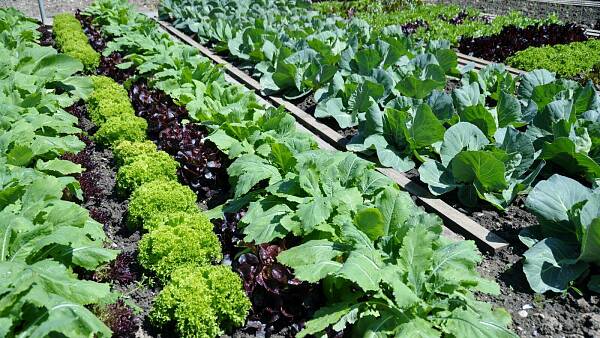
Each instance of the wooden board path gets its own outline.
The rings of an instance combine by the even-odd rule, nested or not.
[[[450,230],[467,238],[475,240],[480,249],[490,252],[496,252],[508,247],[508,243],[496,234],[486,229],[470,218],[443,201],[432,196],[426,188],[408,178],[402,173],[396,170],[387,168],[378,168],[377,170],[389,177],[407,191],[417,197],[418,201],[429,211],[437,214],[443,219],[445,224]],[[157,20],[160,26],[174,37],[196,48],[206,57],[223,67],[228,74],[246,86],[254,90],[258,96],[277,107],[282,106],[289,111],[304,128],[327,143],[329,147],[346,151],[344,137],[329,127],[319,122],[311,115],[302,110],[290,102],[279,97],[265,95],[261,90],[260,84],[254,79],[184,33],[175,28],[168,22]]]

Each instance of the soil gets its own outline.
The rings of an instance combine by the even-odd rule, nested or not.
[[[564,295],[545,296],[533,294],[529,287],[522,270],[521,257],[522,251],[511,247],[504,251],[493,256],[487,254],[478,269],[482,275],[490,279],[494,279],[500,284],[501,292],[499,296],[480,295],[479,299],[490,303],[497,307],[504,307],[511,315],[513,319],[513,329],[521,338],[538,337],[550,337],[583,338],[600,337],[600,297],[588,295],[582,297],[571,291]]]

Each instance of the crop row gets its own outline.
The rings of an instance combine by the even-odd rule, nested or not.
[[[145,119],[136,116],[126,90],[112,79],[104,76],[92,77],[93,91],[86,99],[87,114],[97,128],[92,137],[95,142],[113,150],[115,160],[119,168],[116,175],[116,190],[123,196],[130,196],[128,206],[128,226],[133,229],[143,228],[145,233],[138,244],[138,259],[141,266],[157,278],[164,287],[155,300],[149,319],[159,327],[176,320],[178,331],[184,336],[217,336],[226,328],[243,325],[250,304],[243,292],[240,279],[227,267],[215,264],[222,260],[220,244],[209,220],[196,206],[196,194],[189,188],[177,182],[178,163],[165,152],[157,150],[156,145],[146,140],[148,125]],[[78,18],[70,14],[61,14],[61,21],[55,22],[55,34],[58,38],[65,30],[61,25],[66,22],[69,31],[64,38],[83,35],[85,43],[89,45]]]
[[[209,220],[196,206],[196,195],[190,188],[177,183],[177,171],[179,164],[164,151],[158,151],[155,144],[146,140],[146,120],[135,115],[126,90],[110,78],[99,77],[94,79],[94,91],[87,104],[91,119],[99,128],[95,135],[97,140],[111,146],[119,167],[116,178],[116,187],[124,195],[130,194],[128,209],[128,223],[130,227],[143,228],[146,232],[139,243],[138,259],[143,267],[157,277],[164,286],[154,303],[150,318],[156,325],[163,326],[176,319],[178,331],[184,336],[206,335],[215,336],[221,333],[223,328],[242,325],[250,305],[242,290],[240,279],[227,267],[216,265],[222,258],[220,244]],[[137,119],[143,122],[141,130],[122,121]],[[108,126],[112,131],[119,126],[124,129],[108,134],[115,137],[108,137],[101,131]]]
[[[318,284],[325,296],[326,303],[305,326],[299,336],[326,331],[331,325],[336,332],[352,331],[360,335],[370,332],[406,335],[425,330],[433,334],[445,333],[455,335],[471,331],[476,336],[514,337],[506,328],[510,321],[506,312],[476,300],[472,291],[498,293],[497,285],[478,276],[475,267],[480,259],[472,241],[453,242],[441,237],[441,220],[417,208],[409,195],[401,191],[389,179],[375,171],[373,165],[350,153],[317,150],[315,139],[296,130],[294,119],[284,111],[262,106],[253,94],[242,88],[227,83],[221,70],[199,55],[195,49],[174,42],[149,19],[137,13],[121,1],[102,0],[96,2],[86,12],[109,40],[104,56],[119,51],[125,58],[120,68],[134,67],[138,77],[146,80],[150,90],[162,90],[186,110],[187,128],[206,127],[210,135],[191,140],[196,143],[213,142],[232,161],[226,170],[232,187],[232,197],[226,204],[212,209],[208,214],[222,217],[241,210],[246,210],[235,226],[243,240],[234,240],[231,247],[237,248],[231,265],[244,276],[244,285],[261,282],[266,287],[280,284],[287,266],[295,271],[286,288],[303,281]],[[257,282],[248,279],[244,269],[254,267],[243,246],[260,247],[260,259],[272,259],[270,270],[262,270]],[[186,337],[214,333],[198,326],[194,332],[184,330],[195,323],[183,310],[173,312],[164,321],[176,320],[180,333]],[[167,115],[149,118],[149,126],[161,121],[166,124],[157,137],[180,121]],[[134,190],[130,204],[130,217],[138,214],[135,199],[151,181]],[[261,311],[259,299],[252,297],[254,314]],[[269,310],[285,318],[280,305]],[[174,297],[169,304],[178,304],[183,300]],[[195,259],[190,255],[179,256],[183,260]],[[157,275],[168,274],[161,269],[155,269]],[[196,311],[195,316],[205,316],[205,311]],[[186,285],[191,281],[182,279],[178,285]],[[148,236],[155,236],[157,230],[150,229]],[[139,90],[135,83],[130,90]]]
[[[344,16],[354,16],[365,20],[376,30],[380,30],[390,25],[399,25],[403,27],[404,31],[421,40],[436,40],[441,39],[450,41],[453,45],[457,45],[465,38],[474,38],[493,35],[501,32],[505,27],[510,26],[522,28],[534,25],[559,23],[558,17],[552,16],[541,20],[527,17],[518,12],[512,12],[492,18],[486,16],[477,9],[470,7],[465,8],[457,5],[445,5],[417,4],[401,6],[380,6],[378,1],[364,0],[357,1],[325,1],[316,3],[313,7],[323,13]]]
[[[401,6],[390,9],[382,8],[377,2],[363,0],[344,2],[328,1],[317,3],[314,8],[324,13],[333,13],[345,16],[354,16],[363,19],[376,29],[381,29],[388,25],[400,25],[404,33],[418,39],[431,40],[449,40],[460,52],[494,62],[503,62],[513,67],[527,71],[538,69],[547,69],[562,77],[580,80],[585,79],[597,80],[598,71],[593,68],[600,63],[600,55],[594,39],[588,40],[583,26],[576,24],[564,24],[555,17],[539,20],[529,18],[515,12],[490,18],[485,16],[474,8],[464,8],[452,5],[423,5]]]
[[[426,44],[415,42],[399,33],[394,26],[388,26],[379,34],[374,34],[368,24],[360,20],[343,21],[339,18],[322,16],[300,4],[290,3],[284,7],[269,3],[194,1],[165,2],[161,10],[162,16],[199,37],[201,41],[214,43],[215,50],[229,52],[245,68],[258,77],[264,90],[286,94],[290,97],[312,95],[316,103],[314,115],[320,118],[333,118],[342,129],[357,128],[347,146],[349,150],[376,155],[382,165],[405,171],[418,167],[420,178],[436,196],[455,190],[464,205],[473,206],[482,199],[502,210],[519,194],[527,191],[547,161],[578,178],[583,177],[591,182],[600,177],[600,166],[597,161],[599,145],[596,135],[597,93],[591,84],[582,86],[572,81],[557,79],[549,71],[539,70],[523,75],[517,83],[502,65],[492,65],[478,72],[457,68],[457,58],[447,42],[436,41]],[[449,90],[450,75],[462,78],[456,88]],[[583,147],[575,147],[583,139],[591,141]]]
[[[40,46],[37,42],[40,37],[36,23],[13,9],[1,9],[0,14],[0,33],[2,37],[0,75],[0,105],[2,109],[0,120],[0,232],[2,240],[0,250],[0,337],[46,337],[58,334],[66,336],[110,336],[110,329],[88,309],[113,302],[116,296],[109,285],[79,278],[114,259],[118,252],[104,247],[106,238],[102,225],[91,218],[88,211],[79,205],[84,197],[79,183],[74,176],[84,171],[81,166],[65,159],[81,151],[86,145],[76,136],[82,132],[77,126],[77,119],[65,110],[89,95],[92,85],[89,78],[76,75],[84,70],[84,65],[72,57],[57,53],[53,48]]]

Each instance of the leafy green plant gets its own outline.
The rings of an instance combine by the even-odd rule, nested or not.
[[[571,78],[581,77],[591,72],[594,65],[600,62],[600,41],[593,39],[583,42],[574,42],[569,44],[541,47],[532,47],[517,53],[506,60],[508,64],[516,68],[531,71],[538,69],[545,69],[555,73],[560,77]]]
[[[129,205],[129,222],[135,226],[142,225],[145,221],[162,212],[175,212],[179,211],[192,212],[197,210],[196,201],[196,196],[190,188],[182,185],[174,181],[156,180],[142,185],[132,193]]]
[[[144,229],[150,232],[161,227],[175,226],[181,224],[187,224],[191,227],[205,230],[212,229],[213,226],[209,219],[204,212],[198,210],[194,211],[161,212],[148,219],[144,223]]]
[[[152,153],[146,154],[141,154],[137,156],[133,160],[119,168],[116,178],[117,187],[122,191],[133,191],[141,185],[148,182],[159,179],[168,180],[177,180],[177,169],[179,165],[170,155],[165,152],[156,150]]]
[[[144,235],[139,244],[139,260],[142,266],[155,273],[158,278],[164,281],[168,280],[172,272],[181,266],[188,265],[206,266],[212,263],[219,262],[222,258],[219,240],[212,230],[212,225],[209,221],[201,222],[185,217],[178,217],[169,219],[169,225],[156,227],[149,233]]]
[[[93,271],[113,260],[118,252],[104,247],[107,239],[102,226],[90,217],[88,211],[76,203],[83,200],[83,192],[74,176],[84,171],[81,165],[59,158],[67,153],[77,153],[86,146],[75,136],[82,132],[77,126],[77,119],[63,109],[90,95],[92,84],[89,79],[73,75],[84,70],[82,63],[49,47],[41,47],[34,42],[38,39],[37,24],[15,10],[0,9],[0,104],[2,112],[0,119],[0,232],[3,239],[0,249],[0,336],[15,337],[85,336],[111,337],[111,331],[87,307],[110,302],[116,298],[108,284],[81,280],[75,272]]]
[[[156,146],[153,142],[149,140],[144,140],[146,141],[139,142],[123,141],[118,143],[113,149],[113,155],[118,166],[125,165],[134,162],[138,156],[148,155],[151,156],[158,151]]]
[[[0,247],[2,254],[0,258],[0,294],[5,301],[1,306],[4,310],[0,319],[4,334],[22,334],[36,336],[45,336],[58,333],[67,335],[82,334],[111,337],[110,330],[84,306],[109,301],[112,296],[109,285],[79,280],[70,268],[77,267],[91,271],[116,258],[117,251],[104,248],[106,237],[100,224],[90,218],[87,211],[75,203],[61,200],[65,191],[76,192],[80,187],[73,177],[54,177],[33,169],[7,165],[1,158],[2,168],[0,174],[2,178],[0,212],[0,231],[6,239]],[[28,320],[32,315],[39,319],[35,321]]]
[[[531,288],[537,293],[554,292],[565,292],[576,280],[586,281],[589,289],[596,292],[600,292],[600,275],[595,274],[589,269],[599,264],[600,234],[600,189],[592,190],[572,179],[558,175],[554,175],[547,180],[542,181],[536,185],[529,195],[526,201],[526,207],[538,217],[539,226],[523,230],[520,235],[520,240],[530,248],[524,254],[525,259],[523,269]]]
[[[395,217],[393,209],[363,209],[352,219],[344,219],[342,236],[326,239],[314,239],[279,254],[277,260],[294,269],[297,278],[311,282],[324,280],[328,305],[319,310],[298,337],[323,333],[328,327],[338,332],[349,328],[353,335],[406,336],[424,335],[428,336],[517,337],[506,328],[510,321],[510,315],[502,310],[493,310],[487,305],[476,300],[473,292],[477,291],[495,294],[499,293],[498,286],[479,277],[475,269],[480,258],[472,241],[451,242],[441,237],[441,227],[438,219],[422,219],[416,223],[392,223],[386,226],[386,220]]]
[[[18,10],[10,7],[0,8],[0,32],[1,36],[0,38],[4,46],[10,48],[15,48],[16,46],[25,42],[35,42],[39,37],[39,32],[37,31],[38,25],[35,20],[26,16]]]
[[[100,56],[91,46],[79,22],[75,16],[69,13],[61,13],[63,14],[58,14],[53,17],[53,32],[56,44],[66,54],[80,60],[83,64],[86,71],[90,72],[94,70],[98,67],[100,60]]]
[[[243,325],[251,304],[244,293],[239,277],[225,266],[211,266],[203,267],[185,266],[173,272],[171,280],[156,298],[154,307],[150,315],[151,320],[156,324],[161,326],[174,321],[176,328],[181,337],[214,337],[219,335],[226,329]]]
[[[94,139],[99,143],[104,145],[113,147],[123,141],[141,142],[146,139],[146,132],[148,125],[145,119],[133,115],[125,114],[109,118],[102,125],[94,135]]]
[[[458,44],[461,37],[472,37],[487,36],[499,33],[505,27],[511,25],[522,27],[533,25],[560,22],[556,16],[550,16],[544,19],[536,19],[528,17],[519,12],[514,11],[503,15],[499,15],[489,20],[483,17],[480,11],[472,7],[462,7],[457,5],[439,4],[420,4],[409,6],[400,6],[394,9],[374,4],[365,5],[363,1],[352,1],[339,3],[326,1],[314,4],[313,7],[324,13],[331,13],[346,16],[350,13],[366,21],[378,31],[389,25],[399,25],[408,29],[408,33],[420,39],[429,40],[448,40],[453,44]]]
[[[134,111],[129,100],[127,92],[122,86],[110,78],[103,76],[93,76],[92,78],[94,89],[92,93],[86,102],[88,113],[91,119],[96,125],[100,126],[110,118],[122,115],[134,115]]]

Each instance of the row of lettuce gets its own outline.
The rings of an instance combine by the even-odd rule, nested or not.
[[[182,336],[189,337],[205,336],[212,337],[220,335],[224,329],[243,325],[251,304],[242,290],[240,277],[227,267],[218,264],[222,259],[220,243],[207,216],[196,205],[197,196],[190,188],[177,182],[177,171],[179,164],[165,152],[157,149],[156,145],[147,139],[147,123],[145,119],[136,116],[126,90],[112,79],[104,76],[92,76],[93,91],[86,100],[87,113],[97,129],[93,136],[95,142],[112,150],[118,169],[116,176],[116,188],[121,195],[129,198],[127,225],[134,229],[143,229],[144,234],[138,244],[138,258],[140,265],[157,278],[163,287],[153,304],[150,318],[154,325],[161,327],[174,323]],[[69,37],[85,37],[81,42],[84,51],[73,55],[83,60],[88,60],[90,54],[97,54],[91,47],[78,19],[73,14],[62,14],[54,22],[54,32],[57,43],[62,49],[65,44],[57,41],[69,41]]]
[[[74,176],[84,169],[79,165],[60,158],[63,154],[80,152],[86,146],[78,137],[77,119],[64,110],[91,93],[92,85],[89,78],[76,75],[85,69],[81,62],[64,54],[58,54],[52,47],[43,47],[36,43],[40,35],[36,30],[38,25],[15,10],[0,9],[0,105],[2,112],[0,118],[0,264],[0,337],[46,337],[58,334],[69,337],[86,336],[111,337],[111,331],[87,308],[113,302],[117,296],[111,292],[110,285],[81,279],[76,272],[92,271],[114,259],[118,252],[104,247],[106,237],[102,225],[90,218],[88,211],[80,206],[83,196],[79,183]]]
[[[531,71],[537,69],[547,69],[562,77],[591,79],[599,83],[600,54],[597,40],[588,38],[584,33],[585,27],[575,24],[565,24],[553,15],[545,19],[533,19],[516,12],[495,16],[489,16],[474,8],[442,4],[406,4],[399,6],[368,0],[356,1],[326,1],[317,3],[312,7],[323,13],[363,19],[377,30],[393,24],[401,26],[406,33],[418,39],[429,40],[445,39],[463,53],[495,62],[504,62],[516,68]]]
[[[573,81],[558,79],[547,70],[536,70],[515,80],[502,65],[491,65],[480,71],[465,68],[459,69],[456,54],[445,41],[416,42],[403,34],[399,26],[388,26],[377,32],[365,21],[355,18],[349,21],[319,14],[303,2],[245,1],[224,0],[220,1],[175,0],[162,2],[160,16],[195,35],[200,41],[213,43],[216,51],[226,51],[236,58],[240,66],[259,78],[263,90],[284,95],[291,99],[312,95],[317,103],[313,114],[320,118],[333,118],[341,129],[358,128],[357,132],[347,146],[349,150],[376,155],[382,165],[405,171],[418,167],[420,178],[436,196],[457,190],[460,201],[467,206],[474,206],[482,199],[503,210],[521,193],[526,191],[547,162],[578,179],[583,178],[592,183],[600,177],[600,139],[598,95],[592,83],[583,86]],[[461,78],[454,88],[447,88],[452,76]],[[191,105],[187,108],[193,112],[197,108]]]
[[[191,123],[201,123],[212,131],[209,137],[233,162],[228,169],[233,188],[233,197],[226,205],[211,211],[211,215],[244,207],[249,208],[240,223],[246,242],[260,244],[291,236],[302,239],[301,244],[280,253],[277,259],[294,270],[298,280],[324,284],[327,303],[305,327],[299,336],[333,331],[352,330],[358,335],[371,334],[410,336],[420,331],[432,335],[461,335],[468,331],[473,337],[515,337],[507,328],[511,318],[505,311],[475,300],[474,291],[498,294],[498,285],[478,276],[475,267],[481,259],[471,241],[453,242],[441,236],[442,225],[440,219],[423,211],[389,179],[376,171],[373,165],[353,154],[318,150],[314,139],[296,130],[294,119],[284,111],[262,106],[253,94],[240,87],[226,83],[222,70],[198,55],[195,49],[175,42],[151,20],[133,10],[125,1],[100,0],[85,11],[111,40],[107,45],[106,55],[117,50],[126,55],[123,67],[135,66],[139,76],[147,77],[151,86],[164,91],[189,110]],[[179,287],[188,291],[199,282],[188,273],[173,269],[171,265],[175,260],[179,264],[218,261],[221,257],[198,257],[213,250],[171,255],[163,260],[153,259],[175,237],[188,240],[204,230],[200,228],[163,236],[161,231],[172,231],[172,224],[188,217],[190,205],[179,207],[192,199],[185,194],[169,195],[177,189],[167,188],[164,177],[134,189],[129,207],[130,219],[143,219],[141,225],[149,231],[140,244],[140,252],[146,252],[146,245],[157,245],[156,252],[141,255],[142,263],[167,283],[153,311],[164,314],[164,322],[175,320],[182,336],[213,336],[215,332],[206,327],[207,312],[196,304],[202,302],[198,297],[169,291]],[[159,209],[171,210],[172,217],[154,215],[157,209],[141,205],[137,200],[157,199],[157,195],[166,196]],[[140,183],[148,176],[121,174],[126,164],[120,170],[117,180]],[[217,316],[240,315],[239,310],[219,308]],[[232,287],[215,284],[222,301]],[[238,326],[242,316],[226,322]],[[173,211],[169,203],[177,203],[177,208]]]

